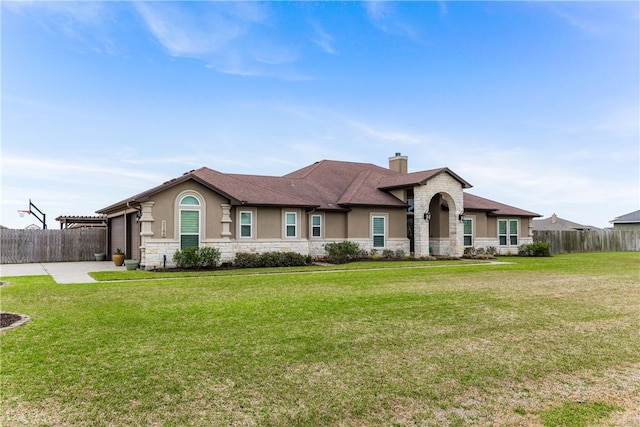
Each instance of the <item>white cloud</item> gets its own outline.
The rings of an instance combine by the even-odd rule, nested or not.
[[[581,33],[589,37],[603,37],[624,35],[623,39],[629,40],[630,35],[632,40],[637,40],[637,35],[639,12],[636,2],[621,2],[605,1],[581,2],[541,2],[549,11],[561,19],[568,25],[576,29]]]
[[[623,108],[611,111],[608,115],[594,125],[593,130],[608,134],[614,137],[631,137],[637,140],[640,135],[640,113],[638,110],[638,106],[635,107]]]
[[[574,157],[572,153],[558,150],[551,155],[528,148],[497,149],[493,147],[484,146],[464,150],[464,156],[454,156],[448,166],[475,187],[468,191],[474,194],[542,214],[548,216],[555,212],[561,217],[580,223],[605,227],[616,211],[624,211],[630,200],[637,200],[639,182],[627,180],[608,174],[606,170],[596,170],[592,168],[580,167],[580,159]]]
[[[27,15],[33,18],[50,33],[60,33],[73,41],[72,50],[102,52],[110,54],[118,54],[118,46],[110,33],[110,28],[117,20],[122,9],[111,4],[107,5],[101,2],[46,2],[35,1],[31,2],[4,2],[12,12]]]
[[[371,23],[379,30],[385,33],[405,37],[414,40],[418,40],[418,34],[417,30],[399,16],[397,12],[396,3],[384,1],[370,1],[363,4]]]
[[[321,26],[317,24],[312,24],[315,34],[311,41],[316,44],[320,49],[329,54],[334,55],[338,54],[338,53],[334,46],[334,37],[327,33]]]
[[[111,158],[104,158],[100,160],[77,158],[73,160],[65,160],[2,155],[2,198],[1,224],[10,227],[22,228],[30,223],[28,218],[18,218],[16,209],[26,209],[29,198],[46,214],[49,227],[54,227],[55,217],[61,215],[94,215],[96,210],[157,185],[173,177],[160,173],[150,172],[139,167],[113,166],[121,163]]]
[[[363,137],[380,141],[385,143],[409,145],[417,144],[425,141],[424,138],[418,135],[411,134],[406,132],[389,130],[383,130],[379,128],[375,128],[368,124],[359,121],[348,120],[345,123],[361,132]]]
[[[298,61],[299,57],[295,44],[288,40],[278,40],[278,33],[269,27],[269,10],[267,5],[260,3],[222,3],[218,2],[190,3],[187,8],[184,3],[152,2],[150,3],[136,3],[136,8],[151,33],[169,54],[176,57],[184,57],[202,60],[207,67],[223,73],[244,76],[260,76],[273,77],[288,80],[309,80],[310,76],[297,72],[288,66]]]

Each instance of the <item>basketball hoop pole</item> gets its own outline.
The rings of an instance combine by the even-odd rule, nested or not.
[[[29,199],[29,210],[30,214],[32,214],[42,223],[43,229],[47,229],[46,220],[46,214],[45,214],[41,211],[32,203],[31,199]],[[42,217],[38,216],[35,212],[33,212],[32,208],[34,208]]]

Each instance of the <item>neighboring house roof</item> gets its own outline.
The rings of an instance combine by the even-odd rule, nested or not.
[[[510,216],[533,217],[540,217],[541,215],[536,213],[518,208],[468,193],[464,193],[463,203],[465,211],[468,210],[473,210],[486,211],[489,216]]]
[[[272,176],[232,174],[223,173],[204,167],[191,171],[148,190],[97,211],[99,213],[110,213],[147,200],[154,195],[189,180],[195,181],[228,199],[232,205],[281,206],[312,208],[324,210],[347,210],[351,206],[407,207],[406,203],[393,196],[387,190],[413,186],[425,183],[439,174],[446,173],[460,182],[464,189],[472,186],[446,167],[442,168],[405,174],[368,163],[322,160],[280,177]],[[491,214],[535,217],[540,215],[473,195],[465,194],[464,205],[470,209],[484,210]]]
[[[609,222],[614,224],[629,223],[640,223],[640,210],[616,217],[614,220],[609,221]]]
[[[537,220],[533,220],[533,229],[541,231],[572,230],[598,230],[600,228],[588,225],[584,225],[564,219],[559,217],[554,213],[551,217]]]

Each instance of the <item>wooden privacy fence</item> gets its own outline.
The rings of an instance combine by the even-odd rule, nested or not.
[[[607,231],[603,230],[589,231],[566,230],[543,231],[535,230],[533,233],[533,238],[535,242],[544,242],[548,243],[552,254],[578,252],[603,252],[626,251],[640,251],[640,231]]]
[[[0,230],[0,263],[7,264],[45,262],[80,261],[95,260],[95,253],[105,252],[106,244],[106,228],[85,228],[81,229],[51,230],[16,230],[6,229]]]

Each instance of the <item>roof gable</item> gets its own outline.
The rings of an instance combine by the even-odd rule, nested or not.
[[[448,168],[445,167],[436,169],[421,171],[405,174],[398,174],[385,176],[380,182],[378,188],[384,190],[388,190],[396,188],[408,187],[418,185],[424,185],[429,180],[442,173],[447,173],[455,179],[460,182],[463,188],[472,188],[471,184],[464,180]]]
[[[464,210],[476,210],[485,211],[492,216],[509,216],[532,217],[539,217],[542,215],[528,211],[481,197],[468,193],[464,193],[463,197]]]

